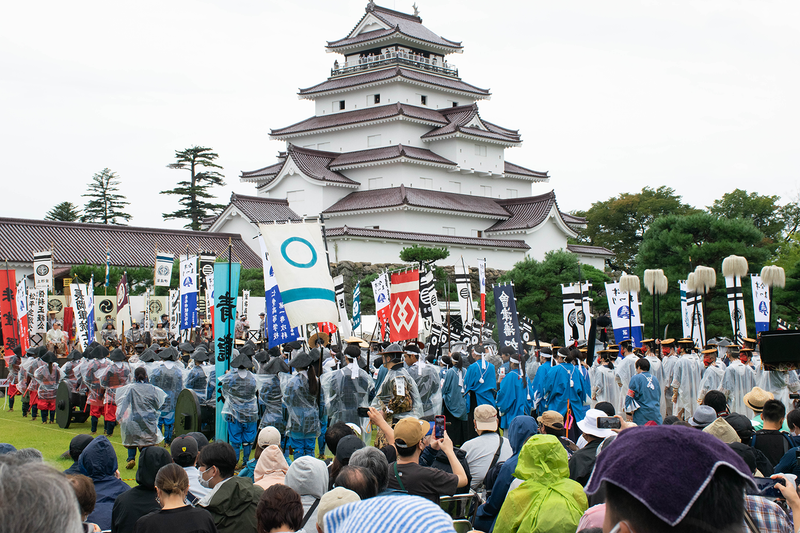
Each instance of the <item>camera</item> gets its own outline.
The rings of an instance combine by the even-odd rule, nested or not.
[[[621,429],[621,419],[614,417],[597,417],[597,425],[598,429]]]
[[[369,416],[369,408],[367,407],[358,407],[357,410],[357,415],[360,417],[364,418],[368,418]]]

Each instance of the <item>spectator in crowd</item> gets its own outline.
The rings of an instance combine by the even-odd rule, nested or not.
[[[702,404],[713,408],[718,416],[726,416],[728,413],[727,401],[724,393],[718,390],[709,390],[702,399]]]
[[[348,465],[342,469],[336,479],[335,483],[336,487],[343,487],[357,493],[362,501],[377,496],[378,492],[378,483],[373,474],[366,467],[352,466]]]
[[[384,454],[376,448],[370,446],[356,451],[351,457],[349,466],[358,466],[366,468],[374,475],[377,483],[378,493],[379,496],[392,493],[388,488],[388,463]]]
[[[794,446],[794,442],[790,438],[789,434],[781,431],[785,416],[785,407],[779,400],[768,400],[764,403],[761,415],[763,422],[763,429],[756,431],[751,440],[751,446],[763,452],[772,465],[777,465],[786,452]]]
[[[0,531],[19,533],[80,533],[84,531],[81,512],[75,491],[66,476],[44,463],[26,463],[6,454],[0,458]]]
[[[337,487],[326,494],[321,498],[314,523],[318,533],[325,533],[324,522],[324,516],[329,512],[344,505],[361,501],[358,495],[354,492],[343,487]],[[382,456],[383,454],[378,451]]]
[[[66,474],[80,474],[78,462],[81,453],[92,440],[92,436],[87,434],[79,434],[71,439],[68,454],[73,461],[73,464],[68,469],[63,472]]]
[[[355,435],[354,431],[344,422],[336,422],[328,427],[325,436],[325,442],[332,455],[335,456],[338,444],[340,440],[349,435]]]
[[[97,499],[94,511],[88,516],[88,521],[95,523],[103,530],[110,530],[112,525],[112,509],[115,501],[119,495],[130,490],[129,486],[119,478],[118,465],[116,454],[110,441],[104,436],[98,436],[89,443],[79,457],[79,466],[81,474],[88,476],[93,482],[96,493]]]
[[[600,429],[597,424],[598,418],[606,417],[606,413],[597,409],[588,410],[585,418],[577,423],[587,444],[582,448],[575,452],[569,459],[568,467],[569,471],[569,478],[577,482],[582,486],[585,486],[589,479],[594,468],[598,446],[602,443],[604,439],[615,434],[611,429]]]
[[[481,405],[474,410],[474,426],[478,436],[464,443],[460,449],[465,452],[471,478],[471,488],[477,490],[483,483],[487,472],[498,463],[506,461],[514,453],[507,438],[503,437],[497,432],[498,428],[497,410],[490,405]]]
[[[211,491],[200,484],[198,478],[198,471],[196,467],[197,458],[199,453],[197,441],[191,436],[187,434],[176,437],[173,441],[170,449],[173,462],[184,468],[188,477],[190,500],[201,499]]]
[[[14,454],[15,458],[19,461],[28,463],[39,462],[43,462],[43,455],[38,449],[29,447],[17,450]]]
[[[99,526],[86,520],[94,509],[96,502],[96,493],[92,481],[86,476],[79,474],[67,474],[67,477],[73,488],[77,497],[81,512],[81,518],[83,522],[84,533],[97,533],[101,531]]]
[[[261,453],[254,471],[254,476],[255,484],[265,490],[275,484],[284,483],[285,476],[288,470],[289,466],[281,448],[275,444],[269,444]]]
[[[700,405],[695,411],[692,417],[688,419],[688,422],[691,426],[702,430],[714,421],[717,417],[716,411],[712,407]]]
[[[346,436],[339,441],[336,446],[335,457],[329,468],[330,478],[328,490],[331,490],[336,479],[342,468],[348,465],[350,458],[354,452],[366,446],[361,438],[353,434]]]
[[[485,503],[478,508],[474,522],[475,529],[482,531],[490,531],[508,493],[517,466],[519,454],[527,440],[538,432],[538,427],[536,422],[532,417],[520,416],[513,421],[508,431],[508,436],[514,454],[502,466],[496,480],[493,485],[491,494]]]
[[[0,443],[0,456],[10,454],[17,451],[17,449],[12,445],[8,443]]]
[[[537,420],[540,433],[553,435],[557,437],[567,452],[570,457],[579,449],[577,445],[566,437],[566,430],[564,426],[564,420],[562,415],[556,411],[545,411]]]
[[[733,413],[725,416],[725,421],[736,431],[741,443],[750,447],[751,441],[754,431],[750,419],[743,415],[737,413]],[[771,476],[773,473],[773,466],[763,453],[759,450],[751,447],[751,449],[755,455],[757,468],[762,476]]]
[[[281,446],[281,435],[277,428],[270,426],[266,426],[259,431],[254,452],[254,458],[248,461],[243,469],[237,474],[241,477],[248,477],[252,480],[254,480],[255,469],[259,459],[264,450],[271,445]]]
[[[321,499],[328,489],[328,469],[323,461],[309,456],[303,456],[292,462],[288,470],[283,484],[293,489],[300,495],[303,506],[304,523],[302,531],[306,533],[316,533],[315,525]],[[386,460],[380,451],[376,450],[384,459],[384,465]],[[387,470],[384,466],[384,476]]]
[[[277,484],[270,487],[262,494],[256,510],[258,529],[259,533],[296,532],[302,528],[303,508],[300,497],[293,489],[281,484]]]
[[[113,505],[112,514],[112,533],[133,533],[137,522],[140,518],[159,509],[155,484],[156,476],[162,466],[172,463],[172,457],[166,449],[153,446],[142,450],[136,476],[137,486],[118,496]]]
[[[324,514],[324,533],[384,533],[388,531],[401,531],[405,533],[454,533],[453,520],[437,505],[419,496],[399,496],[375,498],[364,501],[341,506]],[[381,516],[382,520],[376,520],[375,516]]]
[[[217,529],[210,513],[205,509],[188,505],[186,499],[189,489],[189,481],[186,471],[179,464],[167,464],[159,469],[155,478],[155,488],[161,508],[150,513],[138,519],[135,526],[135,533],[217,533]],[[142,463],[147,461],[143,454]]]
[[[232,446],[224,442],[214,442],[204,447],[200,452],[198,459],[199,483],[213,490],[197,504],[205,508],[212,514],[216,526],[220,533],[253,533],[257,532],[256,509],[263,490],[246,477],[233,477],[238,458]]]
[[[748,466],[735,452],[712,436],[689,428],[674,425],[645,428],[634,428],[623,430],[607,450],[599,456],[595,470],[586,489],[587,494],[594,494],[603,487],[606,493],[606,507],[604,531],[616,530],[622,533],[642,532],[657,533],[672,531],[701,531],[742,532],[745,487],[753,486]],[[653,457],[662,457],[671,456],[669,461],[654,461]],[[647,465],[647,472],[641,470],[642,465]]]
[[[588,502],[581,485],[569,478],[568,457],[566,452],[555,436],[547,435],[534,435],[525,444],[519,456],[514,480],[494,526],[495,531],[510,532],[571,533],[575,531],[582,515],[588,509]]]
[[[723,442],[727,444],[736,443],[740,443],[740,440],[734,428],[723,418],[717,418],[702,431],[718,438]]]
[[[455,455],[452,443],[446,433],[443,439],[433,441],[432,446],[437,450],[441,449],[445,451],[450,462],[453,474],[419,465],[419,457],[424,447],[423,439],[429,427],[429,423],[409,416],[399,421],[394,429],[395,446],[397,450],[397,461],[389,465],[389,487],[424,497],[438,504],[440,495],[454,495],[458,488],[467,487],[468,481],[465,471]]]

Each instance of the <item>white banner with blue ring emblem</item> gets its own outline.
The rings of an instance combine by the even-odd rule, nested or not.
[[[292,327],[297,327],[308,323],[325,322],[338,323],[339,319],[336,303],[333,281],[329,272],[320,223],[290,223],[284,224],[259,225],[281,295],[287,316]]]

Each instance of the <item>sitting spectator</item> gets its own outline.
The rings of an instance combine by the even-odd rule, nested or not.
[[[464,443],[460,449],[465,452],[471,478],[471,488],[476,491],[484,482],[487,472],[497,464],[506,461],[514,453],[507,438],[502,437],[498,432],[498,421],[496,409],[490,405],[481,405],[474,410],[474,426],[478,436]]]
[[[418,495],[428,499],[437,504],[441,495],[453,495],[458,488],[467,486],[468,480],[465,473],[454,452],[453,445],[446,433],[443,439],[433,441],[432,445],[436,450],[441,449],[446,453],[454,473],[449,474],[440,470],[421,466],[419,462],[419,457],[424,447],[423,439],[429,427],[429,423],[412,417],[399,420],[394,429],[394,438],[397,451],[397,461],[390,464],[388,470],[390,488],[401,490],[413,495]]]
[[[0,443],[0,456],[8,454],[10,454],[17,451],[16,447],[8,443]]]
[[[162,467],[173,462],[170,454],[165,448],[153,446],[145,448],[141,451],[136,476],[137,486],[118,496],[113,506],[112,515],[112,533],[132,533],[135,529],[137,521],[142,517],[159,509],[155,484],[157,474]]]
[[[623,430],[606,451],[600,455],[586,492],[592,495],[605,486],[606,494],[605,531],[613,528],[621,533],[643,532],[656,533],[671,531],[701,531],[738,532],[742,531],[745,486],[754,486],[747,466],[735,452],[712,436],[691,429],[674,425],[648,428],[634,428]],[[671,461],[654,461],[653,457],[671,456]],[[646,472],[640,469],[647,464]]]
[[[606,417],[613,417],[617,414],[615,408],[610,402],[605,401],[599,402],[593,408],[604,412]]]
[[[270,487],[262,493],[256,510],[258,531],[262,533],[295,532],[301,530],[303,517],[303,507],[299,495],[293,489],[281,484],[277,484]]]
[[[354,452],[366,446],[364,442],[354,434],[342,437],[335,446],[336,450],[334,459],[329,468],[329,474],[330,478],[328,490],[333,489],[334,482],[342,468],[348,465],[350,458]]]
[[[308,533],[316,533],[316,517],[319,511],[321,499],[328,489],[328,469],[323,461],[309,456],[303,456],[294,461],[290,466],[285,477],[284,484],[294,490],[300,495],[303,506],[303,532]]]
[[[255,469],[263,450],[272,445],[280,446],[281,440],[280,432],[275,428],[271,426],[266,426],[259,431],[254,452],[254,458],[249,460],[243,469],[237,474],[241,477],[247,477],[254,481]]]
[[[158,470],[155,480],[155,486],[161,509],[152,512],[140,518],[136,523],[135,533],[213,533],[217,532],[212,516],[207,510],[186,504],[186,499],[189,489],[189,479],[184,468],[176,464],[167,464]],[[146,461],[143,452],[140,465]]]
[[[710,434],[720,439],[724,444],[741,443],[738,435],[732,426],[723,418],[717,418],[702,431],[709,434]]]
[[[524,416],[517,416],[508,429],[508,437],[514,453],[502,466],[492,489],[491,494],[485,503],[478,508],[474,523],[475,529],[482,531],[490,531],[508,493],[518,462],[519,455],[524,445],[531,436],[537,434],[538,428],[536,421],[532,417]]]
[[[378,496],[397,493],[397,492],[388,488],[388,482],[389,478],[388,471],[388,464],[385,454],[375,447],[369,446],[355,452],[350,460],[350,466],[360,466],[368,469],[375,476],[378,488]]]
[[[82,474],[87,476],[92,480],[96,493],[96,503],[94,511],[88,516],[88,521],[95,523],[103,530],[110,530],[112,526],[112,508],[117,497],[131,488],[119,478],[117,456],[110,441],[104,436],[99,436],[90,442],[79,457],[79,467]]]
[[[539,425],[539,432],[542,434],[547,434],[556,436],[564,447],[570,457],[579,449],[577,445],[570,440],[566,438],[566,430],[564,426],[564,420],[562,415],[556,411],[545,411],[542,415],[538,417],[537,421]]]
[[[784,431],[790,432],[794,438],[800,436],[800,409],[793,409],[787,414],[785,423],[786,429]]]
[[[452,474],[452,468],[445,452],[440,449],[436,450],[429,444],[433,429],[433,425],[431,422],[431,428],[430,432],[423,440],[426,444],[425,448],[421,454],[419,461],[420,465],[440,470]],[[467,485],[462,492],[468,492],[472,479],[465,451],[459,448],[454,448],[454,452],[458,461],[461,465],[467,477],[468,481]]]
[[[284,483],[285,476],[288,470],[289,466],[281,448],[277,445],[271,444],[262,450],[254,471],[254,476],[255,484],[263,489],[266,489],[273,485]]]
[[[585,418],[577,423],[583,437],[587,443],[584,447],[575,452],[569,459],[568,466],[570,479],[578,482],[581,486],[585,486],[589,479],[594,468],[598,447],[606,437],[614,436],[615,432],[610,429],[601,429],[597,427],[597,421],[598,417],[606,417],[606,413],[596,409],[589,409],[586,414]]]
[[[749,447],[754,431],[750,419],[743,415],[737,413],[733,413],[728,415],[723,419],[736,431],[741,443]],[[773,466],[763,453],[755,448],[751,448],[755,454],[757,467],[762,476],[768,477],[773,474]]]
[[[365,501],[341,506],[326,513],[324,517],[324,533],[384,533],[388,531],[394,531],[406,533],[454,533],[453,520],[437,505],[421,497],[401,495],[369,499]]]
[[[27,463],[7,454],[0,457],[0,530],[5,532],[24,533],[83,533],[83,529],[81,513],[75,491],[66,476],[44,463]]]
[[[717,417],[716,411],[712,407],[701,405],[694,412],[693,416],[688,419],[688,423],[693,427],[702,430],[714,421]]]
[[[14,455],[19,461],[28,463],[35,462],[43,462],[43,457],[42,453],[37,448],[23,448],[16,451]]]
[[[714,409],[718,417],[726,416],[729,414],[728,409],[727,400],[724,393],[718,390],[709,390],[703,398],[702,405],[710,406]]]
[[[220,533],[253,533],[257,532],[256,509],[261,495],[264,491],[247,478],[233,476],[238,459],[232,446],[224,442],[214,442],[204,447],[200,452],[198,459],[199,482],[213,490],[198,502],[199,506],[206,508],[212,515],[216,526]]]
[[[318,533],[325,533],[324,522],[324,516],[329,512],[344,505],[361,501],[358,495],[352,491],[342,487],[338,487],[324,495],[320,501],[314,524]],[[383,456],[382,452],[375,450]]]
[[[93,483],[88,477],[80,474],[68,474],[67,477],[75,491],[81,511],[81,518],[83,522],[84,533],[96,533],[101,531],[98,525],[87,521],[88,517],[94,509],[96,502],[96,495]]]
[[[199,432],[191,432],[186,435],[193,437],[196,441],[198,446],[198,453],[206,446],[210,443],[207,438],[203,433]]]
[[[335,456],[338,444],[340,440],[349,435],[355,435],[354,431],[344,422],[339,421],[329,426],[325,433],[325,444],[330,451],[331,455]]]
[[[73,464],[68,469],[63,472],[66,474],[80,474],[78,462],[81,453],[92,440],[92,436],[87,434],[79,434],[71,439],[68,453],[69,457],[73,460]]]
[[[186,471],[189,482],[189,499],[193,502],[206,496],[211,490],[200,485],[198,478],[198,471],[196,467],[197,458],[199,453],[197,442],[194,437],[187,434],[176,437],[171,444],[171,452],[172,460]]]
[[[754,387],[751,391],[744,396],[744,402],[747,407],[753,411],[755,415],[752,419],[752,423],[755,431],[761,430],[764,426],[763,416],[762,412],[767,401],[775,399],[773,393],[764,390],[759,387]],[[789,434],[790,430],[785,420],[779,429]]]
[[[519,531],[526,532],[571,533],[575,531],[583,514],[588,508],[588,502],[581,485],[569,478],[568,456],[556,437],[549,435],[535,435],[526,442],[519,456],[514,481],[494,525],[496,531],[513,533]],[[595,437],[587,446],[594,442],[603,442]]]
[[[365,500],[377,496],[378,492],[378,483],[374,476],[367,468],[356,466],[348,466],[342,469],[336,479],[335,487],[342,487],[350,490],[358,494],[361,500]]]
[[[763,411],[761,415],[763,419],[763,429],[756,431],[751,440],[750,445],[756,449],[762,451],[772,465],[777,465],[781,459],[794,445],[794,443],[788,434],[781,431],[785,416],[785,407],[779,400],[767,400],[763,406]]]

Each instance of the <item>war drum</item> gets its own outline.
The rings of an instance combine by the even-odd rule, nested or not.
[[[89,413],[86,409],[86,402],[87,398],[86,394],[71,391],[67,381],[63,381],[58,385],[56,400],[56,420],[59,426],[64,429],[68,429],[72,422],[81,423],[85,422],[89,418]]]
[[[203,434],[210,440],[214,438],[215,434],[216,413],[214,401],[201,403],[196,393],[191,389],[183,389],[177,397],[175,411],[175,416],[174,437],[194,432],[199,432]]]

